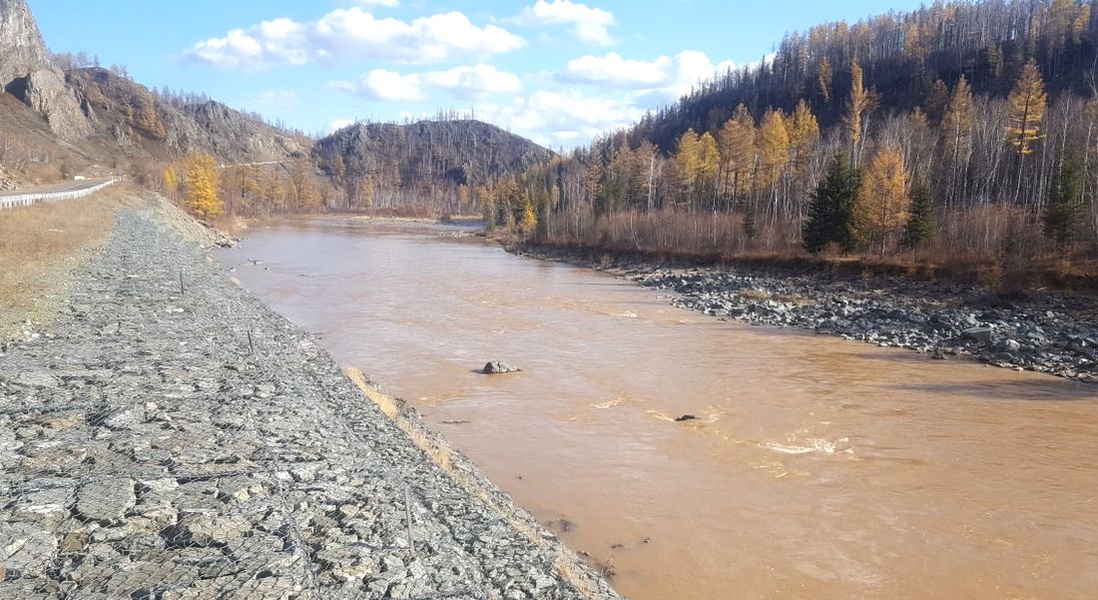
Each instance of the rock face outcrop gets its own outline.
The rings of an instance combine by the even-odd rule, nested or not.
[[[6,84],[16,78],[24,76],[46,64],[48,60],[48,54],[42,37],[26,0],[0,0],[0,81]]]
[[[50,63],[48,51],[26,0],[0,0],[0,82],[6,91],[37,111],[49,123],[51,130],[61,138],[70,140],[82,138],[92,132],[88,117],[82,110],[80,98],[66,85],[63,73]]]

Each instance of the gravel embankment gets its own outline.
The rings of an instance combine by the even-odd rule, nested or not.
[[[972,286],[880,277],[861,278],[810,272],[771,271],[744,267],[705,267],[671,268],[643,260],[622,259],[607,266],[579,252],[547,248],[525,248],[521,251],[542,259],[566,261],[595,267],[653,288],[675,292],[674,305],[752,324],[802,328],[884,346],[911,349],[937,357],[968,356],[991,365],[1042,372],[1086,382],[1098,382],[1098,298],[1047,293],[993,294]]]
[[[0,599],[128,599],[527,598],[568,599],[617,597],[590,570],[457,454],[435,463],[361,392],[310,337],[244,292],[208,261],[200,246],[166,225],[165,210],[123,208],[111,241],[75,283],[62,317],[44,334],[0,348]]]

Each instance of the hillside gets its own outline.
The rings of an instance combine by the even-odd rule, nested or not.
[[[834,21],[784,36],[772,58],[757,68],[723,73],[639,125],[637,133],[667,150],[689,127],[699,132],[714,131],[743,103],[756,116],[772,106],[791,113],[800,99],[808,102],[824,128],[838,124],[843,117],[851,82],[849,66],[857,58],[864,71],[864,87],[875,91],[880,112],[909,111],[920,105],[933,117],[940,116],[941,107],[927,105],[941,102],[934,84],[939,81],[951,88],[964,75],[973,93],[1004,97],[1031,58],[1042,68],[1048,92],[1092,95],[1098,82],[1094,76],[1098,58],[1094,35],[1098,22],[1094,0],[989,0],[935,3],[912,12],[883,14],[852,24]]]
[[[0,125],[4,134],[0,146],[0,180],[23,183],[48,182],[83,173],[125,172],[146,183],[158,180],[164,167],[195,152],[211,153],[221,163],[289,160],[308,155],[311,139],[272,127],[255,116],[245,114],[199,96],[163,98],[124,76],[104,69],[75,64],[66,57],[54,57],[47,48],[26,0],[0,0],[0,111]]]
[[[1098,280],[1098,171],[1092,168],[1098,149],[1098,1],[988,0],[936,4],[913,12],[884,14],[853,24],[832,22],[784,37],[773,56],[754,67],[723,74],[631,128],[606,134],[572,156],[533,168],[518,180],[518,190],[496,190],[496,225],[510,225],[540,243],[721,260],[801,261],[819,266],[812,254],[846,264],[903,266],[911,274],[968,278],[993,286],[1065,282],[1092,287]]]
[[[427,204],[451,211],[469,207],[471,189],[520,173],[551,158],[552,152],[526,139],[489,124],[473,120],[421,121],[410,125],[362,123],[347,127],[317,142],[312,155],[322,171],[339,183],[346,192],[346,206],[351,207],[391,207],[406,204]]]

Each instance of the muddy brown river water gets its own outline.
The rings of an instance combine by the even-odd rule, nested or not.
[[[429,422],[538,519],[550,523],[571,546],[614,568],[614,587],[635,600],[694,599],[1098,599],[1098,387],[962,362],[933,362],[920,355],[800,332],[728,323],[670,306],[659,293],[588,270],[513,256],[480,241],[439,237],[435,227],[308,219],[253,230],[241,246],[217,256],[246,287],[294,322],[319,336],[338,361],[363,370],[418,408]],[[492,358],[524,368],[516,375],[488,377],[473,372]],[[673,422],[684,413],[698,416],[696,421]]]

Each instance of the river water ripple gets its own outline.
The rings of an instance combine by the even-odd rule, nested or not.
[[[636,600],[846,598],[1094,599],[1098,585],[1098,388],[1042,376],[958,362],[933,362],[919,355],[799,332],[728,323],[673,307],[653,291],[588,270],[520,258],[475,240],[438,237],[438,228],[317,219],[282,223],[253,231],[241,246],[217,255],[245,286],[291,320],[319,336],[338,361],[368,373],[418,408],[428,421],[528,510],[598,562],[613,565],[615,588]],[[492,358],[522,366],[520,374],[486,377],[473,371]],[[697,420],[674,422],[686,413]]]

